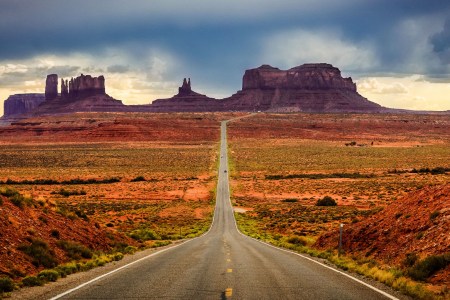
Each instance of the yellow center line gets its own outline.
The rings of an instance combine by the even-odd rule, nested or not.
[[[227,262],[231,262],[231,259],[227,259]]]
[[[228,297],[232,297],[232,288],[227,288],[225,291],[225,295],[228,299]]]
[[[227,268],[227,273],[232,273],[232,269],[230,267],[228,270]]]

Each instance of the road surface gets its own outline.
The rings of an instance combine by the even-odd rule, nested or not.
[[[216,204],[213,223],[208,233],[200,237],[150,256],[111,274],[94,280],[89,283],[57,295],[53,299],[259,299],[389,299],[389,295],[371,288],[352,279],[347,276],[302,256],[267,245],[239,233],[236,227],[233,211],[230,201],[228,173],[226,130],[226,122],[222,122],[220,160]]]

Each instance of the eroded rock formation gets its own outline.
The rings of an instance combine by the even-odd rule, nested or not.
[[[339,69],[329,64],[321,63],[317,64],[306,64],[289,69],[285,71],[266,65],[260,67],[255,69],[246,70],[243,79],[243,86],[242,90],[261,89],[295,89],[318,90],[324,90],[335,89],[356,92],[356,87],[351,78],[343,78]]]
[[[246,71],[243,77],[242,90],[224,100],[225,110],[264,111],[268,110],[273,111],[287,112],[294,111],[317,112],[371,112],[383,110],[381,106],[368,100],[357,93],[356,87],[351,78],[343,78],[339,69],[329,64],[321,63],[317,64],[306,64],[286,70],[282,70],[266,65]]]
[[[104,76],[94,77],[89,75],[85,75],[81,74],[81,76],[75,78],[71,78],[70,82],[65,81],[65,82],[61,84],[61,90],[67,93],[65,95],[61,94],[63,98],[69,100],[84,98],[97,95],[105,95],[105,81]]]
[[[50,100],[55,99],[58,95],[58,75],[56,74],[51,74],[46,77],[45,95],[45,100]]]
[[[4,117],[7,118],[16,116],[27,113],[38,107],[41,103],[45,101],[45,94],[16,94],[10,96],[5,100],[4,105]]]
[[[45,101],[31,112],[35,115],[87,111],[97,111],[175,112],[249,111],[294,112],[385,112],[392,111],[368,100],[359,94],[356,87],[351,78],[343,78],[339,69],[329,64],[320,63],[316,64],[306,64],[286,70],[281,70],[268,65],[263,65],[254,69],[246,70],[243,78],[242,89],[230,97],[218,100],[193,91],[191,87],[191,80],[184,78],[182,85],[178,90],[178,94],[168,99],[158,99],[147,105],[133,105],[127,106],[107,95],[105,91],[105,80],[103,76],[93,77],[89,75],[84,75],[68,80],[61,79],[61,94],[58,94],[58,75],[52,74],[47,76],[45,91]]]
[[[151,111],[160,112],[174,112],[181,111],[194,112],[222,111],[222,105],[221,101],[192,91],[190,77],[187,81],[184,77],[183,83],[179,90],[178,94],[171,98],[165,99],[158,99],[152,102],[151,105],[147,106],[147,110]]]
[[[113,98],[106,94],[105,89],[105,80],[103,76],[94,77],[82,74],[78,77],[67,80],[61,79],[61,92],[59,95],[57,88],[58,78],[57,74],[47,75],[46,86],[45,90],[46,94],[45,101],[37,108],[31,112],[34,115],[62,113],[92,111],[102,112],[115,111],[127,111],[126,106],[120,101]]]

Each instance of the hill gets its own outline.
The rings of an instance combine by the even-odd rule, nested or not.
[[[375,259],[384,263],[406,269],[418,262],[427,258],[450,254],[450,202],[450,184],[444,185],[427,187],[411,193],[387,206],[380,212],[358,223],[345,225],[343,233],[343,250],[347,253]],[[324,249],[335,248],[338,244],[338,232],[330,232],[320,237],[316,243],[317,247]],[[433,282],[443,282],[449,285],[450,273],[450,265],[447,260],[447,267],[429,279]]]
[[[35,273],[45,268],[51,268],[74,259],[91,258],[94,251],[108,252],[119,243],[134,244],[133,240],[100,227],[97,223],[90,221],[83,213],[67,211],[56,203],[42,200],[34,200],[29,196],[24,196],[10,189],[2,188],[0,192],[0,243],[6,250],[0,252],[0,275],[5,275],[16,278]]]

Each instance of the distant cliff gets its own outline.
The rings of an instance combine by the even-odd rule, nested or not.
[[[147,106],[147,110],[155,112],[176,112],[180,111],[189,112],[204,112],[223,111],[223,106],[221,101],[192,91],[191,86],[191,82],[190,77],[187,81],[184,77],[183,83],[179,90],[178,94],[170,98],[166,99],[160,99],[154,100],[151,104]]]
[[[321,63],[317,64],[306,64],[286,70],[282,70],[266,65],[246,71],[243,77],[242,90],[225,100],[225,110],[232,109],[250,111],[257,110],[261,111],[298,112],[373,112],[385,110],[381,106],[368,100],[357,93],[357,89],[351,78],[343,78],[339,69],[329,64]]]
[[[4,102],[4,117],[6,118],[13,117],[27,113],[31,111],[41,104],[45,99],[44,94],[16,94],[8,97]]]
[[[120,111],[126,111],[126,106],[119,100],[113,98],[106,94],[105,89],[105,80],[103,76],[95,77],[82,74],[78,77],[67,80],[61,79],[60,88],[60,93],[58,93],[58,74],[51,74],[47,76],[45,90],[45,101],[37,108],[30,112],[32,115],[55,114],[92,111],[97,112]]]
[[[318,64],[306,64],[286,70],[281,70],[268,65],[263,65],[258,68],[246,70],[242,82],[242,90],[228,98],[217,100],[191,91],[190,81],[184,82],[177,95],[167,99],[158,99],[149,105],[151,110],[160,111],[261,111],[284,112],[378,112],[388,110],[381,106],[368,100],[357,93],[356,85],[351,78],[343,78],[339,69],[329,64],[320,63]]]
[[[105,87],[105,80],[103,76],[93,77],[89,75],[84,75],[68,80],[61,79],[60,86],[60,93],[58,93],[58,75],[53,74],[47,75],[45,91],[45,101],[40,98],[42,103],[32,106],[31,101],[23,109],[19,108],[20,104],[16,101],[17,108],[9,109],[7,113],[28,113],[35,115],[90,111],[111,112],[119,111],[152,112],[203,112],[226,111],[260,111],[283,112],[386,112],[390,110],[366,99],[358,93],[356,85],[351,78],[343,78],[339,69],[329,64],[318,63],[316,64],[305,64],[287,70],[283,70],[267,65],[245,71],[242,82],[242,89],[230,97],[220,100],[208,97],[193,91],[191,85],[191,79],[184,80],[176,95],[167,99],[158,99],[147,105],[126,105],[106,94]],[[7,102],[5,102],[5,115],[6,111]]]

